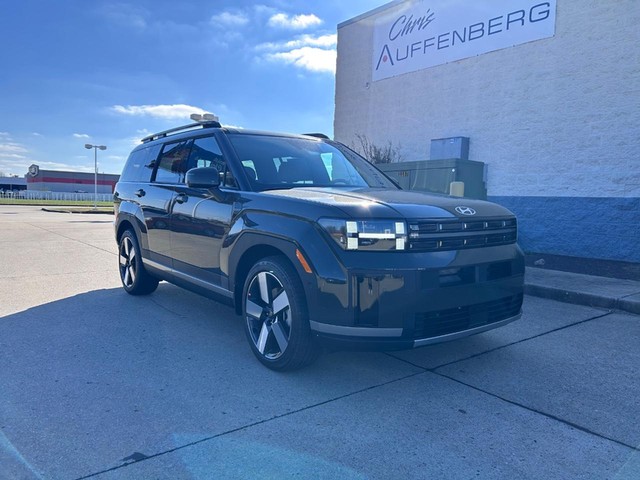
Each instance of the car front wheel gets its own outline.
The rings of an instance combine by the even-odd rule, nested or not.
[[[317,358],[318,348],[310,328],[303,287],[294,269],[284,257],[268,257],[258,262],[248,274],[243,291],[243,314],[245,321],[245,331],[253,352],[262,363],[273,370],[295,370],[311,363]]]

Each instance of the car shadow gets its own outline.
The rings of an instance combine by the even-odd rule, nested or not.
[[[176,448],[185,435],[196,441],[305,410],[381,386],[385,395],[403,395],[403,382],[425,371],[419,361],[402,359],[405,352],[390,354],[375,352],[336,352],[322,356],[314,365],[300,371],[285,373],[269,371],[252,356],[240,319],[230,307],[163,282],[154,294],[142,297],[129,296],[120,288],[95,290],[37,306],[0,319],[0,384],[3,393],[0,402],[0,428],[20,455],[32,463],[32,467],[56,478],[79,476],[118,465],[134,451],[149,454]],[[453,350],[464,357],[478,348],[489,350],[499,345],[501,340],[477,336],[471,345],[468,340],[413,351],[413,355],[441,364],[447,362]],[[422,380],[428,383],[442,381],[427,375]]]
[[[269,371],[255,359],[247,343],[240,320],[232,308],[163,282],[154,294],[143,297],[130,296],[120,288],[94,290],[34,307],[0,318],[0,384],[2,391],[0,402],[0,428],[15,452],[28,461],[31,468],[56,478],[78,476],[119,464],[121,459],[144,448],[151,453],[176,447],[176,434],[194,435],[203,438],[308,408],[414,374],[418,369],[380,353],[342,353],[325,356],[309,368],[291,373]]]

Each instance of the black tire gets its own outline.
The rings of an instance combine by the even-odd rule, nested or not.
[[[119,253],[118,257],[120,278],[123,286],[126,292],[132,295],[146,295],[155,291],[158,286],[159,280],[147,272],[143,264],[141,253],[137,239],[134,233],[130,230],[126,230],[119,239]]]
[[[308,312],[303,287],[295,270],[285,258],[276,256],[263,259],[255,264],[248,274],[243,288],[242,307],[246,335],[253,353],[268,368],[280,371],[299,369],[312,363],[318,356],[319,348],[309,326]]]

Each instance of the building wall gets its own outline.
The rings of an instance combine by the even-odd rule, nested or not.
[[[68,192],[76,192],[93,193],[95,186],[94,173],[75,172],[44,170],[39,170],[36,176],[28,174],[26,178],[27,182],[27,189],[33,191]],[[112,194],[119,177],[118,175],[99,173],[97,179],[97,193],[108,194]]]
[[[23,177],[0,177],[0,191],[4,192],[5,191],[9,191],[26,190],[26,179]]]
[[[430,139],[457,136],[470,136],[470,159],[488,163],[488,197],[507,206],[520,216],[521,244],[528,251],[633,261],[640,261],[640,248],[631,239],[640,237],[640,2],[636,0],[607,2],[588,0],[557,0],[556,33],[553,37],[378,81],[372,82],[373,25],[376,18],[402,6],[398,2],[338,26],[335,132],[336,140],[356,146],[356,134],[364,135],[378,145],[390,141],[399,146],[406,160],[428,159]]]

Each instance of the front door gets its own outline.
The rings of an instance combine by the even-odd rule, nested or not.
[[[235,184],[228,171],[226,163],[215,137],[209,136],[195,139],[192,146],[187,168],[208,167],[217,168],[220,173],[221,187],[213,191],[205,189],[192,189],[181,183],[176,189],[176,195],[171,215],[171,252],[174,270],[184,273],[201,281],[218,286],[227,287],[220,269],[220,252],[223,241],[229,230],[233,212],[233,202],[238,197],[234,189]]]

